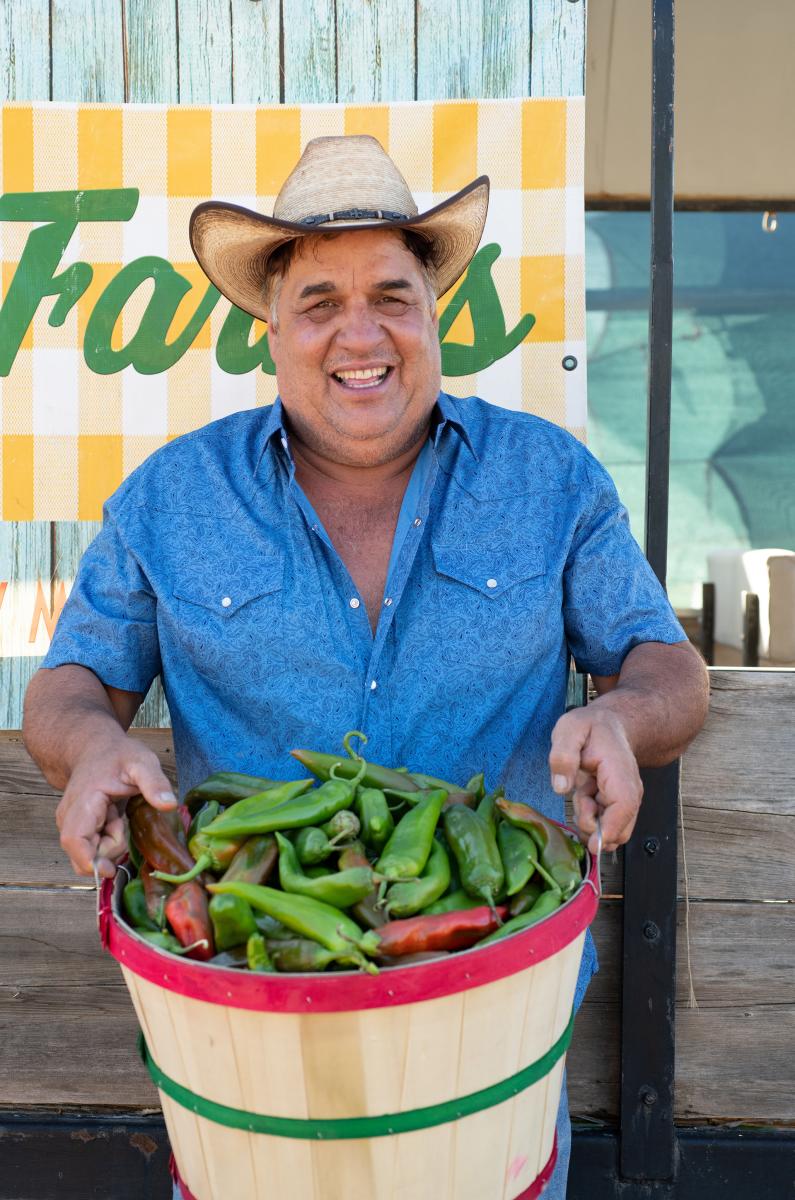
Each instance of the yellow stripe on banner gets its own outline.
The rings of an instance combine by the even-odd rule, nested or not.
[[[21,108],[4,108],[2,116],[3,125],[2,184],[2,192],[29,192],[34,190],[33,143],[33,115],[32,106]]]
[[[7,521],[25,521],[32,520],[34,515],[34,440],[32,435],[13,435],[5,434],[2,439],[3,469],[3,503],[2,520]]]
[[[101,520],[103,503],[116,489],[122,481],[122,437],[118,435],[80,435],[78,441],[78,520]]]
[[[345,110],[345,135],[369,135],[375,137],[386,151],[389,152],[390,111],[388,106],[369,107],[365,106],[347,106]]]
[[[525,340],[532,342],[560,342],[564,340],[565,326],[565,259],[563,255],[546,255],[542,256],[526,256],[521,259],[521,307],[523,313],[533,313],[536,320]]]
[[[173,196],[191,196],[205,198],[212,194],[212,112],[208,109],[195,110],[191,109],[168,108],[167,117],[168,168],[167,173],[168,195]]]
[[[453,192],[472,182],[477,176],[477,148],[478,102],[445,103],[434,104],[433,129],[433,192]]]
[[[534,100],[523,101],[522,124],[522,189],[561,188],[566,185],[566,128],[567,100]]]
[[[300,108],[259,109],[256,114],[256,187],[258,196],[272,196],[278,194],[286,178],[299,159],[301,152]]]
[[[123,186],[122,153],[122,109],[78,108],[78,187],[82,189],[119,188]]]

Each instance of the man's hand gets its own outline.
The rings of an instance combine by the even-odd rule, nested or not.
[[[601,709],[596,702],[583,708],[571,710],[559,719],[553,730],[549,760],[554,791],[565,794],[573,790],[573,804],[576,823],[592,854],[597,852],[597,817],[601,814],[603,850],[612,850],[628,841],[635,824],[643,792],[637,761],[620,718],[613,711]]]
[[[569,711],[559,719],[553,731],[549,760],[553,789],[560,794],[574,790],[574,815],[592,853],[597,852],[596,817],[602,815],[603,849],[611,850],[627,841],[633,831],[643,792],[638,766],[663,766],[681,755],[703,725],[709,705],[709,682],[706,667],[698,652],[687,642],[668,644],[649,642],[634,647],[626,656],[618,676],[592,677],[599,697],[584,708]]]
[[[122,814],[126,798],[140,793],[153,806],[162,810],[172,810],[176,804],[176,798],[155,754],[143,744],[125,735],[120,731],[92,747],[76,762],[56,812],[61,845],[78,875],[92,875],[95,863],[100,876],[113,877],[116,863],[127,850],[125,824]]]

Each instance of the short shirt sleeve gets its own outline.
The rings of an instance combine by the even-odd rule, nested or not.
[[[138,561],[126,545],[116,522],[106,511],[103,528],[83,555],[73,587],[57,623],[50,648],[42,664],[46,669],[73,663],[89,668],[109,687],[146,694],[161,668],[156,619],[156,598]]]
[[[675,643],[688,640],[663,589],[630,531],[627,513],[607,472],[589,455],[587,495],[583,513],[573,539],[564,574],[563,616],[568,643],[579,671],[599,676],[616,675],[630,649],[645,642]]]

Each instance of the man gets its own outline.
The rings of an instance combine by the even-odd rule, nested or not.
[[[239,413],[171,443],[134,472],[107,504],[103,530],[87,552],[44,665],[27,692],[25,742],[52,784],[65,790],[57,815],[62,844],[78,873],[112,875],[125,846],[122,799],[140,791],[157,808],[175,803],[155,755],[125,733],[153,678],[161,674],[171,713],[181,790],[221,767],[283,778],[291,746],[334,746],[352,726],[367,731],[372,759],[461,780],[483,768],[488,782],[561,818],[564,794],[572,790],[579,828],[594,850],[597,812],[608,850],[629,839],[642,795],[637,765],[662,765],[680,754],[704,722],[707,678],[636,543],[609,477],[582,446],[563,431],[536,418],[441,394],[436,299],[465,271],[485,223],[488,183],[483,179],[421,216],[400,173],[373,138],[323,138],[311,142],[281,191],[272,218],[216,202],[199,206],[190,223],[194,252],[213,283],[245,311],[267,318],[281,401],[270,410]],[[593,678],[599,698],[585,709],[562,715],[571,655]],[[569,1130],[563,1107],[559,1129],[559,1166],[546,1194],[564,1196]],[[589,942],[578,991],[580,998],[595,961]]]

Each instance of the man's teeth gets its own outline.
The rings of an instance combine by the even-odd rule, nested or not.
[[[361,386],[378,382],[387,374],[388,367],[380,367],[378,368],[372,368],[342,371],[335,372],[337,378],[346,383],[350,383],[356,386]]]

